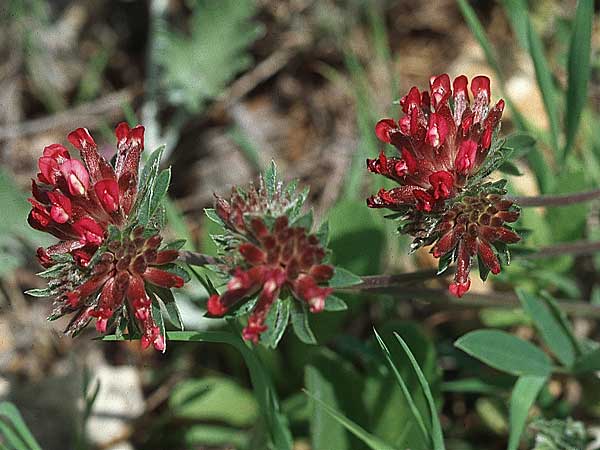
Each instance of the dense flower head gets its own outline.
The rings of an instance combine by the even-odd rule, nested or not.
[[[393,119],[381,119],[375,127],[376,135],[382,142],[393,145],[399,151],[399,157],[389,157],[382,151],[377,159],[367,160],[368,170],[394,180],[400,186],[389,190],[382,189],[367,201],[369,207],[402,210],[409,206],[428,213],[443,208],[444,202],[460,193],[468,183],[470,177],[480,169],[488,154],[504,108],[504,101],[500,100],[490,109],[490,80],[484,76],[476,76],[471,82],[472,104],[469,96],[467,76],[461,75],[451,82],[447,73],[430,79],[430,90],[422,92],[415,86],[401,99],[400,104],[404,115],[397,121]]]
[[[472,259],[477,255],[480,261],[480,272],[489,271],[495,275],[502,271],[498,255],[503,253],[504,245],[518,242],[520,238],[516,233],[504,224],[517,221],[520,213],[513,202],[498,194],[483,194],[475,196],[465,196],[459,201],[455,202],[449,210],[443,214],[436,227],[435,233],[438,237],[432,249],[433,256],[440,258],[449,257],[456,260],[456,269],[454,281],[450,286],[450,292],[460,298],[470,287],[471,282],[469,276]]]
[[[447,74],[431,77],[429,91],[422,92],[415,86],[400,101],[402,116],[399,120],[383,119],[375,125],[375,132],[379,140],[396,148],[398,156],[389,156],[382,150],[378,158],[366,160],[368,170],[393,180],[399,186],[382,190],[367,199],[367,205],[372,208],[386,208],[394,211],[393,217],[402,220],[400,231],[414,237],[413,249],[426,245],[435,244],[432,250],[434,257],[440,258],[440,266],[456,261],[456,279],[450,286],[450,292],[460,298],[470,287],[469,273],[472,259],[478,255],[480,262],[480,273],[483,279],[490,272],[498,274],[501,266],[497,255],[504,244],[516,242],[520,238],[506,223],[516,221],[519,215],[518,208],[505,198],[504,182],[492,183],[484,182],[485,177],[501,164],[507,156],[497,135],[504,106],[503,99],[491,106],[490,79],[479,75],[470,81],[463,74],[452,81]]]
[[[234,189],[229,200],[217,197],[215,203],[215,211],[227,231],[227,253],[224,257],[226,271],[230,277],[225,290],[221,295],[214,294],[208,299],[207,308],[210,315],[223,316],[234,307],[242,303],[255,301],[243,332],[243,338],[257,343],[268,327],[265,323],[268,314],[275,301],[289,293],[297,300],[308,306],[311,312],[321,312],[324,308],[327,297],[332,293],[332,289],[322,285],[333,277],[333,267],[324,263],[326,252],[318,237],[299,219],[292,223],[289,217],[292,209],[299,210],[302,200],[282,189],[280,184],[270,194],[262,178],[258,187],[252,185],[246,190]]]
[[[165,348],[164,336],[151,311],[152,300],[155,296],[153,289],[181,287],[185,280],[173,272],[173,263],[179,254],[176,248],[161,247],[162,239],[157,228],[151,223],[138,224],[137,215],[141,208],[138,193],[138,174],[140,157],[144,144],[144,129],[141,125],[131,129],[123,122],[116,127],[117,149],[113,167],[98,151],[96,143],[86,129],[79,128],[68,135],[68,140],[79,152],[81,160],[72,158],[68,150],[60,144],[47,145],[38,163],[40,171],[36,180],[32,180],[32,208],[28,220],[33,228],[50,233],[60,240],[57,244],[37,250],[38,260],[48,270],[41,275],[51,279],[45,296],[54,296],[54,310],[50,318],[57,318],[73,312],[75,316],[65,331],[75,334],[95,318],[97,331],[103,333],[126,317],[130,334],[139,331],[143,348],[151,344],[162,352]],[[142,195],[150,195],[147,188]]]

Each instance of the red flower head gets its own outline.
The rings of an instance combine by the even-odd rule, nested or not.
[[[281,184],[276,184],[273,177],[267,176],[267,183],[261,178],[258,188],[252,185],[244,190],[234,188],[229,200],[217,197],[215,203],[215,213],[227,233],[222,239],[224,270],[229,276],[225,291],[220,295],[214,294],[208,299],[207,308],[210,315],[222,316],[243,302],[252,306],[247,325],[243,331],[243,338],[257,343],[267,328],[267,317],[274,303],[289,294],[299,302],[294,302],[293,308],[308,307],[314,314],[323,310],[333,289],[323,285],[331,279],[334,273],[334,267],[324,263],[326,252],[318,237],[310,232],[312,215],[298,216],[299,211],[306,195],[296,195],[292,189],[283,190]]]
[[[46,249],[39,247],[37,254],[40,264],[49,269],[42,274],[52,280],[44,294],[55,298],[55,310],[50,318],[56,318],[69,313],[76,313],[66,331],[75,334],[94,317],[97,330],[103,333],[111,326],[127,319],[130,334],[140,330],[142,347],[153,346],[162,352],[165,348],[164,334],[157,323],[157,313],[152,311],[152,300],[166,289],[183,286],[185,280],[172,272],[179,252],[174,248],[159,248],[162,241],[157,225],[151,220],[159,206],[157,202],[142,201],[152,195],[152,185],[160,175],[157,165],[150,170],[138,200],[138,173],[140,157],[144,144],[144,129],[141,125],[132,129],[122,122],[116,127],[117,149],[114,168],[98,153],[96,143],[86,129],[79,128],[68,135],[68,140],[80,152],[81,160],[73,159],[66,148],[56,143],[46,147],[39,161],[38,181],[32,180],[32,196],[29,200],[33,207],[28,219],[31,227],[53,234],[60,242]]]
[[[420,92],[415,86],[399,101],[404,115],[399,120],[383,119],[376,124],[375,133],[382,142],[394,145],[400,156],[389,157],[382,151],[377,159],[367,160],[368,170],[394,180],[399,186],[388,190],[383,189],[366,200],[370,208],[389,208],[405,221],[401,230],[416,237],[414,247],[431,244],[440,239],[440,219],[466,194],[478,196],[493,192],[498,195],[506,194],[502,187],[481,181],[507,157],[502,152],[502,143],[496,139],[504,106],[503,99],[490,108],[490,80],[484,76],[476,76],[471,82],[472,103],[470,97],[467,78],[462,74],[452,82],[447,74],[431,78],[429,92]],[[507,242],[498,236],[486,240],[487,244],[476,245],[479,241],[466,238],[467,234],[455,232],[451,241],[447,236],[442,247],[437,246],[434,255],[440,257],[448,253],[457,261],[457,282],[449,288],[454,295],[461,296],[471,286],[468,277],[471,257],[477,254],[492,265],[489,269],[497,274],[501,266],[491,263],[495,258],[491,244],[496,241]],[[470,217],[470,233],[477,235],[476,229],[487,226]],[[510,212],[512,220],[502,219],[509,222],[518,219],[518,212],[514,207]],[[515,234],[507,228],[497,225],[508,233]],[[483,218],[488,217],[480,210]]]

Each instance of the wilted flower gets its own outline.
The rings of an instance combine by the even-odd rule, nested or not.
[[[500,271],[493,243],[517,242],[519,236],[502,224],[518,220],[518,209],[500,209],[498,205],[513,204],[501,198],[505,192],[502,187],[481,181],[502,163],[506,156],[503,152],[502,143],[496,138],[505,101],[500,100],[490,109],[490,80],[484,76],[476,76],[471,82],[472,104],[469,95],[467,76],[461,75],[451,82],[447,73],[430,79],[430,91],[420,92],[415,86],[399,101],[404,115],[397,121],[390,119],[379,120],[374,131],[382,142],[392,144],[399,152],[399,157],[389,157],[382,151],[377,159],[367,160],[368,170],[393,180],[400,185],[389,190],[383,189],[366,200],[370,208],[389,208],[397,213],[393,216],[404,221],[401,231],[416,237],[413,248],[438,242],[433,251],[435,257],[448,255],[458,263],[456,279],[449,289],[454,295],[461,296],[471,286],[468,277],[471,258],[478,253],[493,274]],[[457,221],[452,232],[448,235],[451,215]],[[496,232],[492,235],[489,231],[492,222]],[[477,201],[470,201],[465,195],[473,196]]]
[[[152,312],[153,289],[159,290],[182,286],[185,280],[174,272],[172,263],[179,256],[176,248],[159,248],[162,242],[157,225],[148,220],[138,221],[138,214],[150,219],[157,208],[160,197],[152,201],[140,201],[157,193],[148,188],[158,177],[158,165],[149,171],[143,190],[138,197],[138,173],[140,157],[144,143],[144,129],[141,125],[131,129],[123,122],[116,127],[117,146],[114,167],[98,153],[96,144],[86,129],[79,128],[68,135],[68,140],[79,151],[83,162],[72,158],[66,148],[56,143],[46,147],[39,161],[38,181],[32,180],[33,197],[29,199],[33,207],[28,219],[32,227],[56,236],[61,242],[50,247],[37,249],[38,260],[48,270],[41,274],[50,279],[48,288],[37,295],[54,297],[53,319],[69,313],[76,313],[66,331],[75,334],[95,317],[97,331],[105,333],[111,322],[118,325],[126,318],[130,334],[136,332],[130,328],[139,327],[143,348],[153,344],[156,349],[163,351],[165,347],[163,332],[157,324],[156,314]]]
[[[332,288],[320,285],[330,280],[334,272],[333,267],[324,263],[326,252],[318,237],[310,232],[311,220],[306,220],[309,216],[298,217],[297,213],[305,199],[290,189],[283,191],[281,184],[273,185],[270,190],[261,176],[259,187],[251,185],[245,190],[234,188],[230,200],[216,197],[215,212],[228,234],[220,238],[224,248],[223,256],[225,269],[231,277],[222,295],[212,295],[207,302],[208,313],[214,316],[223,316],[235,305],[245,302],[254,302],[243,335],[244,339],[257,343],[261,334],[267,330],[266,318],[274,302],[290,293],[298,301],[309,306],[310,311],[315,313],[323,310],[328,296],[333,292]]]

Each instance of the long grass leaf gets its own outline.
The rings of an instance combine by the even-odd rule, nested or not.
[[[411,411],[421,431],[426,438],[431,442],[431,437],[420,412],[416,405],[412,396],[403,378],[393,362],[388,348],[376,330],[374,329],[375,336],[387,360],[389,365],[394,373]]]
[[[414,356],[406,343],[398,333],[394,333],[397,340],[398,340],[410,361],[413,368],[416,374],[430,409],[432,426],[432,432],[433,450],[445,450],[444,440],[440,421],[438,415],[437,408],[427,380]]]
[[[582,111],[586,103],[590,70],[591,38],[594,14],[594,0],[578,0],[571,38],[568,59],[568,83],[566,96],[565,141],[564,156],[570,151],[576,136],[580,121]]]
[[[28,450],[41,450],[41,448],[25,423],[18,409],[11,403],[6,401],[0,403],[0,416],[3,416],[9,420],[14,428],[20,436],[22,440],[26,443]]]
[[[305,393],[351,433],[367,445],[371,450],[396,450],[394,447],[375,436],[370,433],[335,409],[323,402],[307,390],[304,390]]]
[[[528,39],[530,55],[534,65],[537,83],[541,93],[549,122],[550,128],[551,145],[556,155],[558,151],[559,122],[558,110],[556,100],[557,99],[556,88],[554,84],[552,74],[545,56],[542,42],[539,36],[533,28],[532,22],[528,19],[527,24]]]

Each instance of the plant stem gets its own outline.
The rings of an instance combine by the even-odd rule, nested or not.
[[[590,201],[596,199],[600,199],[600,189],[593,190],[569,194],[550,195],[513,197],[508,197],[518,205],[524,207],[535,207],[558,206],[566,206],[575,203]]]
[[[185,250],[179,250],[179,261],[183,262],[187,264],[197,266],[214,265],[219,263],[218,258],[207,255],[201,253]]]

